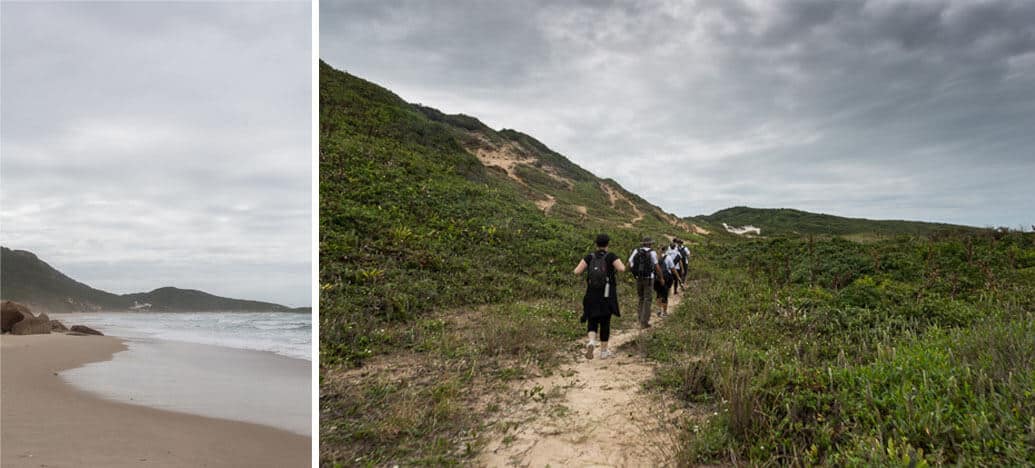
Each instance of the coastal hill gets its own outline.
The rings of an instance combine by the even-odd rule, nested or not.
[[[609,180],[591,174],[533,138],[513,130],[492,130],[473,117],[447,114],[402,100],[388,89],[320,64],[320,464],[526,465],[606,463],[623,466],[723,464],[893,464],[1030,465],[1031,378],[1034,374],[1035,236],[1027,233],[905,221],[872,221],[803,212],[739,207],[679,221]],[[586,344],[586,327],[579,322],[586,282],[572,272],[599,232],[606,232],[623,263],[643,235],[654,237],[656,249],[673,236],[691,241],[689,277],[664,318],[643,331],[637,326],[635,282],[630,274],[618,275],[616,292],[622,316],[612,317],[610,341],[618,352],[601,362]],[[607,400],[622,408],[622,415],[594,410]],[[758,229],[754,235],[733,235],[726,226]],[[622,439],[634,450],[601,442]]]
[[[597,177],[530,136],[514,130],[494,130],[469,115],[449,115],[429,107],[408,103],[387,89],[320,62],[320,193],[321,319],[329,352],[324,359],[349,361],[367,352],[369,347],[363,343],[370,330],[383,328],[382,321],[406,320],[441,307],[489,303],[509,299],[557,296],[556,279],[570,273],[569,261],[589,252],[596,233],[607,232],[624,255],[646,234],[667,242],[669,237],[700,238],[691,225],[623,188],[614,180]]]
[[[575,222],[593,220],[609,225],[625,228],[644,226],[651,221],[686,231],[694,230],[692,226],[622,187],[619,183],[609,178],[599,178],[527,134],[511,129],[493,130],[475,118],[461,114],[448,115],[431,108],[414,103],[413,108],[432,121],[441,123],[466,152],[476,157],[488,171],[510,185],[545,214]]]
[[[529,135],[510,129],[493,130],[476,118],[461,114],[450,115],[426,106],[408,103],[386,89],[321,62],[321,77],[327,85],[321,88],[321,133],[327,149],[336,151],[347,150],[340,144],[366,145],[377,139],[404,151],[387,154],[387,147],[371,147],[366,150],[377,151],[371,163],[386,166],[380,168],[368,163],[352,171],[355,177],[367,172],[395,167],[388,176],[407,187],[414,185],[416,190],[431,190],[419,184],[410,184],[443,172],[464,178],[465,182],[507,191],[506,197],[518,195],[515,201],[536,207],[542,214],[571,222],[628,228],[666,225],[683,231],[693,229],[678,217],[628,191],[612,179],[597,177]],[[334,182],[344,168],[336,165],[327,182]],[[442,158],[433,158],[422,150],[430,150],[441,154]],[[416,171],[424,169],[435,170],[417,177]],[[404,175],[411,180],[397,180]]]
[[[738,206],[717,211],[713,214],[687,218],[687,221],[710,226],[714,229],[723,229],[727,231],[758,229],[759,234],[765,236],[824,235],[834,236],[885,237],[900,235],[925,236],[941,233],[975,233],[984,230],[976,227],[939,223],[897,220],[873,220],[861,218],[851,218],[825,214],[813,213],[789,208],[768,209]]]
[[[514,130],[493,130],[474,117],[448,114],[406,101],[383,87],[320,63],[319,242],[320,265],[321,463],[420,464],[454,464],[454,438],[476,433],[477,422],[490,416],[465,402],[499,398],[499,383],[523,373],[516,362],[556,362],[561,349],[586,332],[572,306],[585,283],[571,273],[581,257],[594,249],[594,239],[601,231],[610,235],[612,250],[625,259],[645,234],[655,238],[659,247],[673,237],[701,241],[708,235],[630,192],[613,180],[596,176],[530,136]],[[361,371],[364,365],[386,359],[387,373]],[[623,310],[631,311],[634,295],[622,294]],[[635,288],[630,275],[621,275],[622,289]],[[408,428],[397,431],[394,420]],[[409,382],[404,388],[390,382]],[[635,312],[622,314],[635,320]]]
[[[246,311],[308,312],[308,308],[296,309],[273,303],[225,298],[194,290],[165,287],[148,292],[119,295],[100,290],[75,280],[57,270],[31,252],[1,247],[0,252],[0,275],[2,282],[0,293],[4,299],[24,303],[36,310],[50,312],[121,311],[130,310],[136,304],[151,304],[146,310],[155,312]]]

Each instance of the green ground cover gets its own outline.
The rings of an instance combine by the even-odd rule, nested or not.
[[[596,233],[609,232],[615,252],[624,259],[645,232],[659,238],[674,228],[658,218],[645,219],[634,228],[618,227],[630,217],[615,214],[597,179],[529,137],[512,131],[486,134],[491,141],[517,140],[544,151],[546,161],[574,178],[572,186],[559,183],[534,165],[520,168],[529,181],[524,185],[485,167],[462,146],[469,130],[492,132],[475,120],[408,104],[383,88],[321,64],[320,219],[320,416],[321,464],[325,466],[440,465],[468,463],[492,415],[494,405],[484,403],[500,398],[508,381],[528,375],[552,372],[585,328],[579,321],[584,283],[570,273],[583,255],[591,251]],[[635,292],[631,277],[623,274],[619,292],[625,314],[614,326],[636,323],[632,306]],[[556,196],[558,209],[545,213],[534,204],[527,191]],[[590,217],[576,211],[569,203],[585,206]]]
[[[842,240],[770,239],[724,244],[707,250],[694,263],[695,291],[686,297],[672,320],[647,338],[642,346],[647,355],[662,363],[654,384],[670,390],[687,402],[707,401],[719,404],[723,411],[704,426],[687,427],[680,461],[685,464],[736,461],[757,464],[901,465],[944,464],[1007,466],[1035,463],[1035,247],[1032,234],[989,233],[931,240],[906,237],[864,244]]]
[[[600,231],[611,233],[613,249],[624,259],[643,233],[696,239],[692,272],[694,289],[671,319],[638,341],[636,348],[661,364],[653,385],[671,392],[688,404],[707,402],[722,410],[705,425],[685,427],[680,463],[877,465],[900,464],[1022,465],[1035,463],[1035,356],[1035,242],[1030,234],[969,230],[950,232],[931,224],[922,232],[877,231],[854,220],[802,219],[782,227],[794,234],[816,229],[815,238],[741,239],[721,232],[705,237],[676,232],[638,196],[625,194],[647,217],[633,228],[624,228],[634,210],[625,203],[612,208],[597,179],[528,136],[512,131],[493,132],[475,119],[408,104],[385,89],[321,64],[320,223],[321,465],[451,465],[469,463],[511,380],[554,371],[583,332],[577,320],[583,283],[569,273]],[[566,185],[535,164],[517,167],[523,184],[484,166],[464,148],[478,138],[475,131],[494,144],[509,142],[527,146],[572,183]],[[615,327],[633,325],[635,288],[629,275],[623,275],[619,289],[624,315]],[[554,196],[558,207],[545,214],[532,201]]]

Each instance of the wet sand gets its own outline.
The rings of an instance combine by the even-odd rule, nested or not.
[[[109,361],[92,363],[60,373],[60,377],[74,387],[112,401],[221,419],[248,422],[283,429],[306,436],[310,435],[312,423],[311,396],[311,361],[286,357],[267,352],[162,340],[119,337],[129,349],[118,353]]]
[[[52,334],[27,336],[3,335],[0,339],[0,465],[6,467],[143,466],[266,467],[305,467],[311,465],[311,438],[272,427],[174,412],[106,400],[75,388],[64,381],[57,373],[89,363],[110,360],[113,354],[127,348],[118,338]],[[256,389],[264,383],[255,381]]]

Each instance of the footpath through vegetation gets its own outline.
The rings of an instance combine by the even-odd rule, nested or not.
[[[669,394],[647,390],[644,386],[652,380],[656,365],[636,350],[637,338],[655,328],[643,329],[634,326],[612,333],[610,347],[617,351],[612,359],[587,359],[580,353],[549,374],[517,382],[511,390],[519,396],[515,404],[502,410],[494,425],[495,430],[476,461],[477,465],[494,466],[663,466],[673,460],[681,434],[680,429],[685,417],[704,413],[704,409],[689,410]],[[669,299],[671,309],[678,304],[682,294]],[[665,320],[655,315],[651,324],[656,327]],[[576,349],[585,344],[585,339],[580,339],[571,346]]]

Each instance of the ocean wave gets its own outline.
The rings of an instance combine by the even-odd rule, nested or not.
[[[148,338],[271,352],[288,357],[311,360],[312,329],[311,316],[292,313],[196,312],[174,313],[144,312],[112,312],[108,313],[89,313],[61,314],[55,317],[72,324],[81,324],[96,328],[110,335],[128,338]]]

